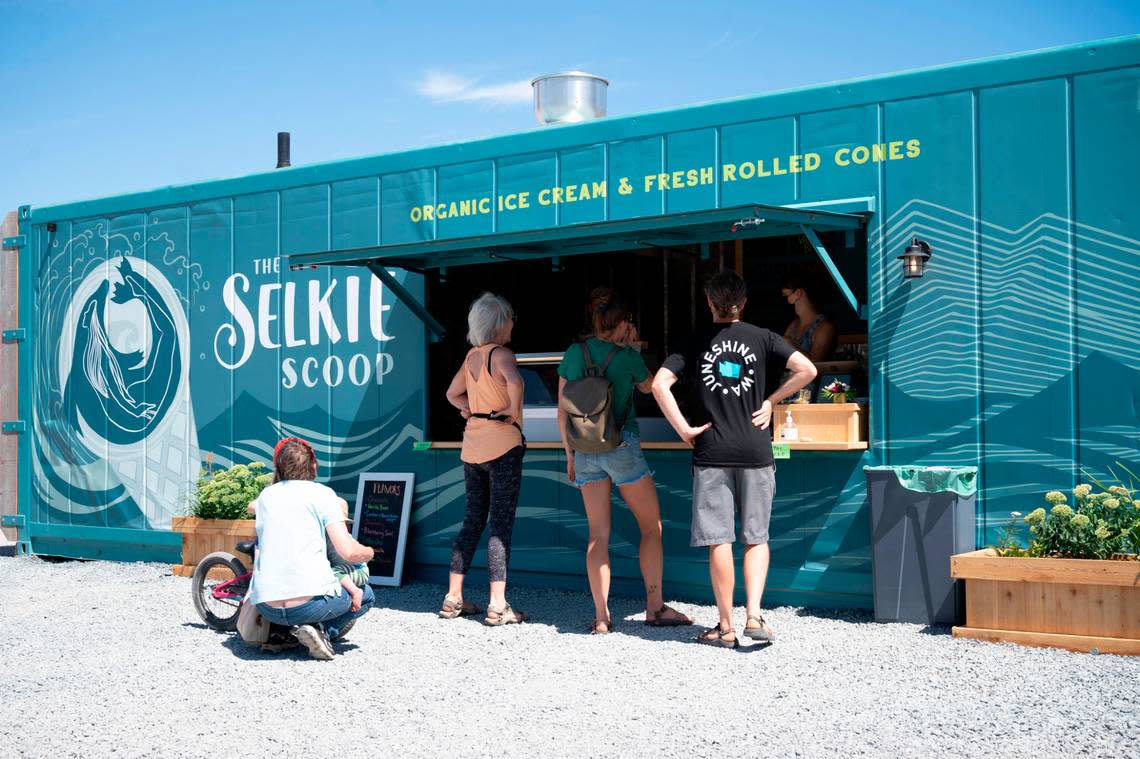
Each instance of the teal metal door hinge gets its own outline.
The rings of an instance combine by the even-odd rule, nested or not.
[[[15,236],[3,238],[1,247],[8,249],[17,249],[23,247],[27,244],[27,239],[26,235],[17,235]]]
[[[21,529],[25,527],[25,517],[21,514],[0,515],[0,526],[9,527],[13,527]]]
[[[26,430],[26,422],[23,420],[9,420],[0,423],[0,429],[5,433],[24,433]]]
[[[26,340],[26,330],[23,328],[18,328],[16,329],[4,330],[2,334],[2,338],[4,342],[20,342]]]

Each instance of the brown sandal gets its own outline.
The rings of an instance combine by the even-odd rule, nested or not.
[[[528,619],[528,614],[513,609],[508,602],[503,608],[497,609],[489,604],[486,615],[484,620],[484,624],[490,626],[498,626],[522,623]]]
[[[611,633],[613,630],[612,620],[606,620],[594,619],[591,624],[590,629],[590,635],[602,635]]]
[[[672,608],[664,603],[659,609],[652,613],[647,612],[644,624],[648,626],[659,627],[682,626],[693,625],[693,620],[685,615]],[[667,616],[669,613],[676,616]]]
[[[739,641],[736,636],[734,628],[729,628],[723,631],[718,623],[716,627],[704,631],[696,637],[696,641],[700,644],[733,649],[739,647]],[[730,635],[732,636],[731,641],[726,637]]]
[[[461,599],[457,600],[446,594],[444,600],[438,613],[439,617],[449,619],[481,613],[481,609],[471,602],[466,602]]]
[[[765,621],[761,615],[748,615],[743,633],[751,639],[763,642],[774,642],[776,638],[775,634],[770,627]],[[754,621],[757,623],[755,627],[748,627],[748,623]]]

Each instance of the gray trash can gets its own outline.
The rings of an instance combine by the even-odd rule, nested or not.
[[[964,586],[950,577],[950,556],[975,549],[975,509],[977,478],[977,467],[866,466],[871,527],[874,611],[876,621],[947,625],[962,624],[965,615]]]

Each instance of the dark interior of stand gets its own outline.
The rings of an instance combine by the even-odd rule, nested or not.
[[[703,257],[700,244],[567,256],[558,259],[504,260],[449,269],[442,277],[438,269],[427,272],[426,307],[448,332],[442,341],[429,343],[428,366],[429,439],[437,441],[461,440],[463,420],[445,399],[446,389],[470,347],[466,342],[468,306],[485,290],[504,296],[516,311],[516,322],[510,347],[518,354],[562,352],[588,330],[587,301],[590,291],[597,286],[610,286],[630,303],[644,346],[643,356],[652,373],[669,353],[680,348],[693,331],[712,322],[702,287],[706,279],[719,270],[736,268],[737,253],[734,241],[710,242]],[[832,359],[857,362],[849,374],[859,396],[866,396],[866,322],[853,312],[804,236],[744,239],[741,258],[742,274],[750,290],[743,320],[782,334],[796,315],[780,291],[786,276],[794,275],[808,282],[814,304],[836,325],[840,340]],[[822,233],[820,239],[860,304],[867,302],[867,251],[865,231]],[[558,381],[553,366],[522,365],[528,403],[547,404]],[[651,395],[635,393],[637,414],[642,418],[661,415]],[[782,365],[768,368],[769,391],[780,380]],[[678,394],[684,408],[689,389],[682,386]]]

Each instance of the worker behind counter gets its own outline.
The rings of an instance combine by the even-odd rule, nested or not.
[[[835,325],[820,312],[812,299],[809,288],[814,291],[806,278],[799,275],[790,275],[783,281],[781,292],[787,303],[795,308],[796,318],[789,324],[784,332],[784,337],[791,346],[802,353],[816,363],[829,360],[837,345],[837,331]]]

